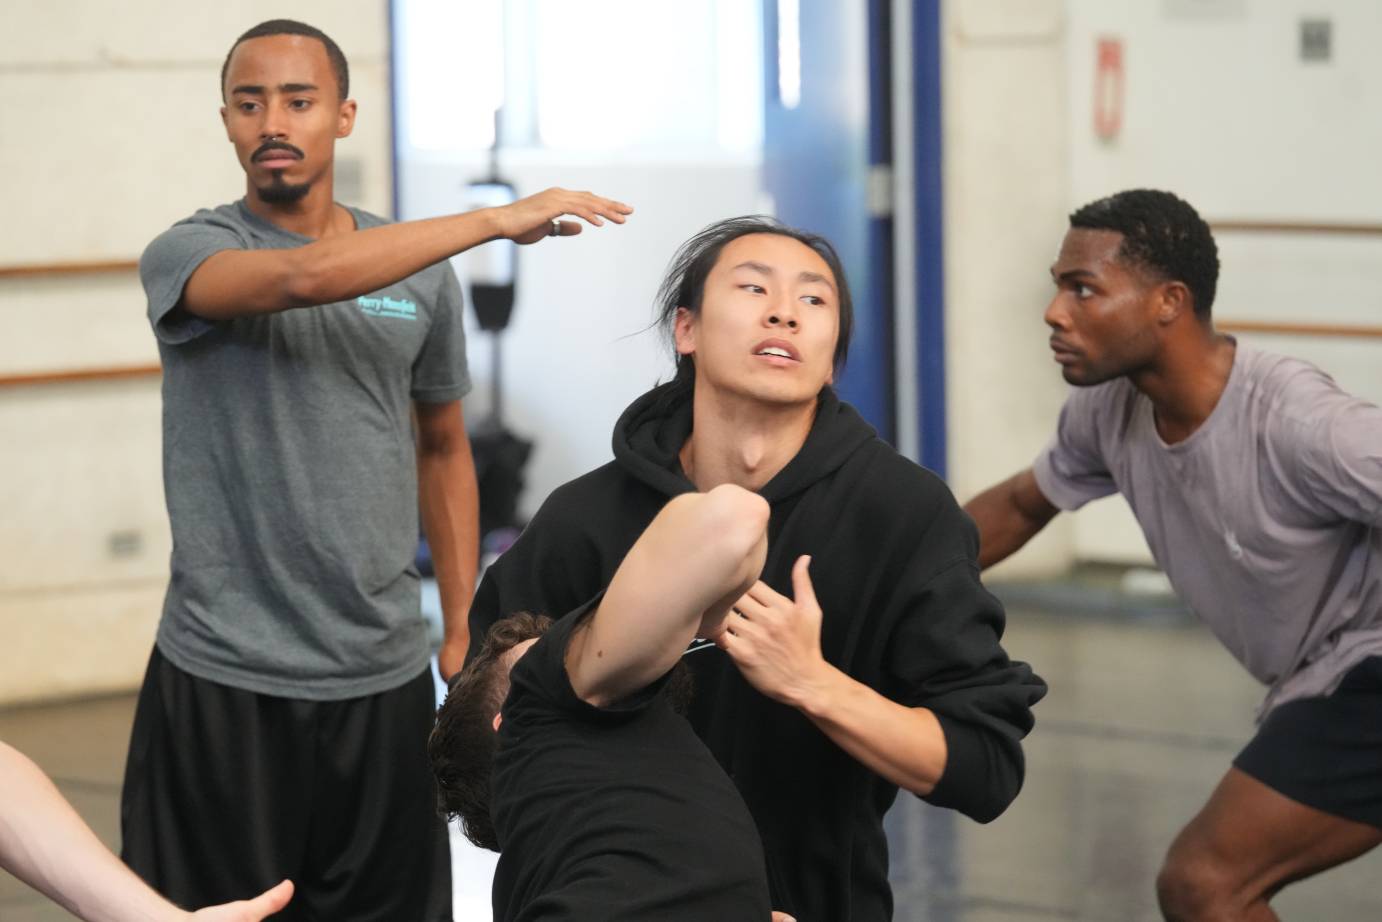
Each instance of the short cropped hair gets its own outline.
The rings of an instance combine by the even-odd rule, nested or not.
[[[1162,281],[1180,281],[1191,291],[1195,314],[1203,320],[1209,319],[1216,292],[1219,264],[1217,247],[1208,225],[1189,204],[1170,192],[1146,189],[1135,189],[1120,192],[1085,205],[1071,214],[1069,220],[1072,228],[1116,231],[1123,235],[1118,256],[1129,265],[1150,272]]]
[[[340,101],[347,100],[349,93],[349,77],[347,61],[339,46],[321,30],[301,22],[287,19],[276,19],[260,23],[239,36],[228,51],[221,70],[220,79],[223,97],[225,93],[225,84],[231,57],[234,51],[241,43],[255,38],[279,35],[295,35],[308,37],[320,41],[324,46],[336,80]]]
[[[553,624],[551,617],[521,613],[498,620],[488,631],[477,654],[453,680],[428,743],[428,754],[437,786],[439,811],[447,817],[460,819],[465,836],[477,846],[496,851],[500,850],[490,812],[492,794],[491,783],[498,738],[492,723],[509,691],[509,676],[502,657],[523,641],[542,636]]]
[[[656,323],[673,343],[677,310],[683,307],[695,314],[701,310],[705,283],[725,246],[734,240],[752,234],[774,234],[797,240],[821,256],[833,274],[838,298],[838,334],[833,361],[837,372],[842,369],[846,360],[853,326],[852,300],[842,263],[832,244],[820,235],[788,226],[769,216],[753,215],[727,219],[709,225],[683,244],[674,256],[658,291]],[[679,390],[689,390],[694,382],[694,362],[691,356],[676,354],[676,372],[672,383]]]

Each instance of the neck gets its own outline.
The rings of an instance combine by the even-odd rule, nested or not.
[[[251,184],[247,183],[245,202],[251,212],[285,230],[315,239],[331,236],[353,227],[348,214],[334,204],[332,177],[329,173],[313,183],[306,194],[299,200],[285,203],[267,202],[260,198],[258,190]]]
[[[1165,442],[1174,443],[1187,438],[1207,420],[1219,402],[1231,373],[1237,346],[1229,337],[1216,333],[1210,324],[1201,325],[1197,322],[1194,328],[1172,337],[1153,364],[1131,376],[1132,383],[1152,401],[1157,430]]]
[[[803,404],[771,405],[734,395],[713,394],[713,388],[697,384],[693,400],[693,432],[679,453],[683,468],[698,490],[704,492],[724,483],[731,483],[756,492],[783,469],[800,450],[810,431],[816,415],[818,399]]]

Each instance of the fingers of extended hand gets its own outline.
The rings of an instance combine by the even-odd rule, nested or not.
[[[624,223],[625,217],[633,212],[633,206],[586,191],[573,191],[554,187],[532,197],[531,201],[540,205],[550,218],[564,214],[577,215],[597,225],[602,223],[602,218],[607,218],[618,223]]]

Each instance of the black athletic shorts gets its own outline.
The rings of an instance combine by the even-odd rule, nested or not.
[[[193,909],[252,896],[287,877],[295,881],[295,896],[277,920],[450,921],[452,905],[448,833],[438,811],[425,747],[435,716],[435,693],[430,669],[404,686],[379,694],[339,701],[312,701],[263,695],[195,677],[171,665],[155,647],[138,701],[122,794],[122,858],[147,882],[178,904]]]
[[[1342,818],[1382,827],[1382,655],[1363,660],[1346,674],[1338,689],[1329,696],[1293,700],[1273,709],[1250,742],[1233,762],[1238,769],[1295,801]]]

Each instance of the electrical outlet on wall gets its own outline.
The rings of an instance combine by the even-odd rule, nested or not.
[[[142,533],[135,529],[125,529],[111,532],[108,536],[107,543],[108,552],[112,558],[123,559],[137,557],[142,553],[144,543]]]
[[[1332,57],[1332,20],[1315,18],[1300,20],[1300,57],[1303,62],[1329,62]]]

